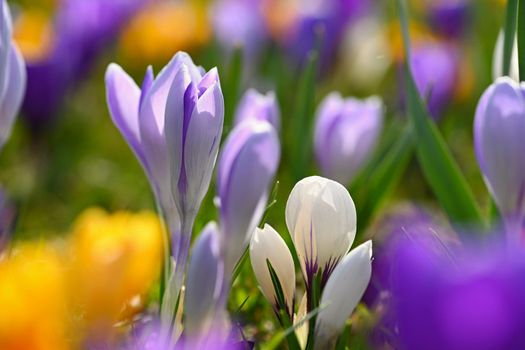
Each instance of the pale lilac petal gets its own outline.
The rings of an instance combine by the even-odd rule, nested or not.
[[[249,89],[241,99],[235,112],[234,123],[236,125],[247,119],[254,119],[266,121],[273,125],[276,130],[280,130],[280,113],[275,94],[272,90],[265,95],[253,89]]]
[[[208,329],[213,321],[215,313],[215,307],[220,296],[223,280],[223,265],[220,255],[220,249],[219,234],[217,226],[213,221],[205,227],[195,243],[190,260],[188,269],[184,305],[185,317],[185,331],[191,336],[196,336],[203,330]]]
[[[508,78],[499,78],[491,88],[489,88],[480,101],[475,119],[474,130],[474,137],[477,156],[487,184],[499,208],[504,215],[518,215],[522,218],[525,213],[525,163],[523,159],[525,148],[525,98],[518,84]]]
[[[10,54],[8,62],[7,78],[8,84],[5,84],[7,88],[3,97],[0,108],[0,123],[1,127],[0,132],[0,148],[6,142],[10,134],[17,114],[20,108],[24,95],[26,84],[26,71],[23,59],[19,51],[14,45],[9,49]]]
[[[191,209],[195,209],[199,207],[208,189],[216,159],[221,138],[224,116],[224,102],[222,93],[219,85],[214,82],[198,100],[188,124],[184,152],[184,166],[187,179],[191,179],[188,183],[187,193],[192,202],[188,204]]]
[[[113,63],[108,66],[106,73],[107,100],[111,117],[114,123],[120,131],[132,149],[140,159],[145,160],[140,145],[140,136],[138,120],[138,111],[140,94],[140,90],[133,80],[119,65]]]
[[[233,134],[229,137],[224,148],[220,164],[222,175],[219,191],[221,198],[221,222],[224,239],[223,245],[226,251],[226,265],[230,270],[240,257],[250,239],[255,227],[259,222],[264,212],[265,206],[267,200],[269,187],[275,175],[278,166],[280,154],[280,145],[275,129],[267,122],[250,121],[241,124],[236,128],[247,128],[251,133],[240,148],[234,137],[238,135],[244,136],[244,132]],[[230,152],[237,152],[231,156]]]

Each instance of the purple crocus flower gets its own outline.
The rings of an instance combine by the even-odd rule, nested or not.
[[[215,35],[220,44],[230,51],[238,46],[242,47],[247,57],[251,58],[255,58],[260,51],[264,43],[268,38],[268,34],[262,11],[262,0],[218,0],[213,5],[210,12]]]
[[[235,125],[239,124],[243,121],[249,119],[254,119],[266,121],[273,125],[276,130],[280,130],[280,113],[275,94],[272,90],[264,95],[253,89],[249,89],[240,100],[235,113],[234,122]]]
[[[433,29],[437,32],[449,38],[456,38],[460,36],[464,33],[465,27],[468,21],[469,12],[471,5],[469,0],[437,0],[429,2],[429,19]]]
[[[12,39],[12,23],[10,10],[5,0],[1,0],[1,4],[2,10],[0,28],[0,148],[3,147],[10,135],[15,119],[20,107],[25,89],[26,83],[26,77],[24,61]]]
[[[315,150],[317,161],[321,168],[323,175],[337,181],[342,184],[348,184],[369,158],[377,143],[382,130],[383,122],[383,108],[381,100],[375,96],[363,101],[352,98],[343,99],[339,93],[334,92],[328,95],[321,104],[316,114],[315,141]]]
[[[349,24],[371,8],[371,2],[368,0],[330,0],[326,1],[314,0],[308,0],[299,5],[299,12],[285,39],[285,45],[293,58],[297,60],[302,61],[312,49],[314,49],[319,38],[321,45],[320,47],[321,67],[326,68],[336,55],[339,44],[343,37],[345,31]],[[322,37],[318,37],[321,33]]]
[[[220,211],[222,240],[222,246],[227,275],[232,272],[234,266],[246,248],[257,225],[263,215],[268,197],[268,190],[278,167],[280,155],[280,145],[276,131],[268,122],[255,120],[247,120],[236,126],[227,139],[219,161],[217,183],[220,200]]]
[[[179,278],[181,281],[189,246],[192,228],[197,212],[208,188],[219,147],[223,124],[224,112],[224,102],[216,67],[206,73],[201,67],[195,66],[189,55],[180,51],[154,79],[152,68],[148,68],[141,90],[119,65],[112,64],[108,67],[106,75],[107,97],[112,119],[132,149],[144,168],[172,235],[172,254],[175,259]]]
[[[198,336],[209,330],[215,318],[221,292],[223,286],[224,268],[220,254],[220,245],[218,227],[213,221],[205,227],[195,243],[189,263],[188,269],[184,302],[185,321],[184,326],[186,335],[194,337]]]
[[[525,86],[519,84],[507,77],[503,77],[496,80],[483,94],[477,106],[474,123],[474,143],[477,159],[488,188],[498,207],[505,221],[510,241],[513,244],[522,240],[521,233],[521,227],[525,214],[525,163],[523,159],[523,152],[525,148],[525,141],[523,137],[525,133]]]
[[[396,254],[396,261],[393,271],[393,302],[396,328],[391,330],[399,332],[399,348],[410,350],[421,349],[435,350],[439,349],[464,350],[521,349],[525,348],[525,334],[522,327],[525,322],[525,255],[521,248],[509,250],[500,244],[492,244],[485,248],[471,247],[458,251],[454,251],[441,244],[441,250],[432,250],[420,242],[407,240],[404,245],[399,245]]]
[[[41,60],[27,62],[28,85],[23,107],[24,115],[28,122],[30,127],[36,130],[44,128],[56,117],[67,93],[87,76],[94,61],[100,53],[104,49],[113,41],[126,22],[143,5],[141,0],[66,0],[61,2],[53,24],[54,40],[49,55]]]
[[[443,43],[432,43],[428,42],[415,47],[411,53],[410,64],[416,85],[420,94],[426,102],[430,113],[434,119],[438,119],[446,106],[450,101],[453,95],[457,80],[458,68],[458,58],[454,47]]]

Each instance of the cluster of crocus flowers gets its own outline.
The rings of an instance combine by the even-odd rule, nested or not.
[[[383,125],[383,106],[381,100],[377,97],[371,97],[363,101],[353,98],[343,98],[338,92],[333,92],[324,99],[316,114],[316,120],[314,140],[315,154],[323,175],[345,185],[349,183],[370,157],[380,137]]]
[[[25,92],[26,82],[26,74],[24,61],[17,47],[14,43],[12,37],[12,23],[10,10],[5,0],[1,0],[0,5],[2,8],[0,28],[0,126],[0,148],[4,145],[9,137],[17,114],[21,104]]]
[[[0,316],[0,348],[8,350],[15,349],[68,349],[83,348],[103,344],[110,346],[118,341],[118,334],[137,312],[144,310],[144,300],[158,274],[160,267],[162,247],[162,227],[158,216],[150,212],[137,213],[121,212],[109,214],[100,209],[89,209],[81,215],[75,223],[70,236],[65,239],[52,242],[29,242],[13,244],[0,260],[0,305],[3,311]]]
[[[474,123],[474,143],[477,159],[485,181],[506,225],[507,233],[511,243],[522,242],[522,225],[525,214],[525,165],[523,158],[525,123],[525,88],[508,77],[498,79],[486,89],[477,106]]]
[[[356,213],[354,203],[347,190],[339,183],[322,177],[312,176],[299,181],[291,192],[286,207],[286,221],[300,264],[306,288],[306,307],[309,312],[319,307],[315,328],[309,330],[315,334],[315,348],[322,349],[333,345],[349,317],[362,297],[371,277],[371,268],[372,248],[371,241],[365,242],[348,253],[355,239],[356,227]],[[295,270],[291,254],[283,239],[270,225],[265,225],[263,229],[257,229],[250,243],[250,255],[252,267],[265,295],[273,304],[278,316],[282,310],[292,321],[294,317],[295,293]],[[315,305],[314,295],[322,294],[319,305]]]
[[[220,224],[209,223],[196,241],[186,276],[186,264],[194,220],[210,183],[221,139],[224,115],[224,104],[217,68],[205,72],[202,67],[197,67],[186,53],[178,52],[155,79],[151,68],[148,69],[141,88],[116,64],[110,65],[106,73],[107,99],[112,118],[144,168],[169,231],[171,257],[165,260],[165,268],[168,272],[165,276],[166,287],[161,309],[161,340],[168,345],[177,343],[181,325],[177,326],[177,300],[181,300],[183,293],[179,293],[185,281],[187,292],[182,303],[186,314],[184,328],[193,336],[199,338],[221,314],[225,305],[232,273],[265,209],[270,185],[277,170],[280,154],[280,145],[275,127],[271,123],[278,122],[278,110],[274,99],[261,97],[254,92],[248,93],[246,98],[262,102],[257,105],[240,107],[237,114],[237,124],[226,141],[219,160],[217,186],[220,203]],[[204,282],[202,275],[208,276]]]

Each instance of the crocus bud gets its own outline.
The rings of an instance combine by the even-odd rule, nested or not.
[[[320,304],[320,310],[317,317],[315,333],[316,334],[315,345],[315,349],[323,349],[332,348],[328,345],[334,344],[337,337],[343,329],[346,321],[350,316],[362,297],[370,281],[371,275],[372,241],[367,241],[354,249],[344,257],[334,270],[325,287],[322,296]]]
[[[354,203],[346,188],[334,181],[316,176],[312,176],[299,181],[292,190],[286,205],[286,224],[291,235],[300,261],[303,275],[308,286],[311,282],[313,277],[321,268],[323,273],[323,281],[325,282],[339,261],[349,250],[354,240],[356,231],[356,211]]]
[[[521,223],[525,213],[525,163],[522,158],[525,150],[525,100],[525,86],[521,86],[508,77],[498,78],[484,93],[477,106],[474,123],[474,142],[477,159],[487,185],[501,213],[505,219]]]
[[[20,107],[26,87],[26,73],[24,61],[12,39],[12,24],[10,11],[6,2],[1,0],[2,10],[0,28],[0,147],[2,147],[10,136],[13,124]]]
[[[249,89],[241,99],[237,108],[234,121],[235,125],[247,119],[253,119],[266,121],[273,125],[276,130],[279,130],[280,126],[280,113],[274,91],[271,91],[264,95],[253,89]]]
[[[266,298],[273,304],[275,309],[279,309],[278,301],[267,263],[269,261],[277,276],[281,285],[286,304],[281,306],[285,307],[289,315],[293,315],[293,311],[295,290],[295,270],[292,256],[285,242],[272,226],[265,224],[263,229],[256,228],[250,243],[250,256],[251,264],[258,282]]]
[[[352,98],[343,99],[339,93],[333,92],[326,97],[320,106],[316,114],[315,141],[315,151],[317,160],[324,176],[344,184],[348,184],[369,158],[377,143],[383,126],[383,108],[381,100],[375,96],[362,101]]]
[[[208,329],[213,321],[215,314],[215,307],[220,296],[223,279],[223,265],[220,255],[220,251],[218,231],[217,225],[213,222],[207,224],[195,243],[189,263],[184,304],[185,318],[185,331],[191,336],[195,336]]]
[[[495,80],[499,77],[503,76],[503,61],[504,39],[505,35],[503,31],[500,31],[495,46],[493,55],[492,72],[493,79]],[[514,81],[519,82],[519,70],[518,47],[517,36],[515,36],[512,50],[509,75]]]
[[[164,210],[172,216],[178,211],[185,231],[190,231],[195,216],[209,185],[221,137],[224,112],[223,98],[220,86],[217,70],[213,69],[206,74],[201,67],[196,67],[187,53],[179,52],[155,78],[149,68],[140,90],[130,77],[116,64],[111,64],[108,68],[106,75],[107,97],[112,119],[141,162],[146,171],[157,198]],[[187,236],[192,232],[183,232]]]
[[[278,166],[280,155],[280,146],[276,130],[268,123],[263,121],[249,120],[237,125],[229,136],[222,151],[218,168],[218,178],[217,183],[220,202],[221,231],[223,235],[222,245],[224,252],[227,273],[231,272],[236,262],[240,258],[264,212],[268,196],[269,187],[275,175]]]

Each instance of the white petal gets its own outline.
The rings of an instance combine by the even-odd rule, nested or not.
[[[361,299],[370,281],[371,275],[372,241],[367,241],[351,251],[348,255],[343,258],[330,277],[323,292],[320,305],[321,309],[317,317],[316,326],[316,348],[323,349],[337,337],[344,327],[346,321],[350,316]]]
[[[279,279],[288,308],[288,312],[292,315],[294,302],[295,286],[295,271],[292,256],[286,244],[279,234],[269,225],[265,224],[263,229],[256,228],[250,243],[250,258],[253,270],[265,296],[273,305],[277,304],[276,295],[266,261],[269,260]]]
[[[303,272],[307,277],[307,269],[313,269],[316,273],[316,267],[325,270],[335,264],[349,249],[355,237],[356,229],[356,209],[350,194],[341,184],[328,179],[316,176],[312,176],[299,181],[292,190],[286,206],[286,222],[293,239],[295,247],[301,262]]]

